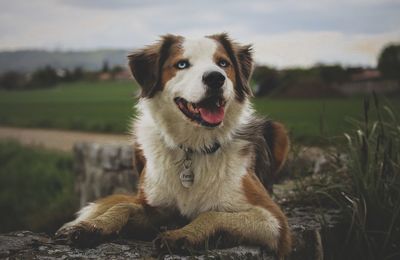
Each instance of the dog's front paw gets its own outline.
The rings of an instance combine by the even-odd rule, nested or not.
[[[153,241],[153,245],[156,250],[160,252],[170,251],[171,252],[189,252],[198,246],[198,242],[196,238],[192,234],[179,229],[175,230],[166,231],[158,235],[156,239]]]
[[[103,241],[107,237],[104,233],[103,230],[95,225],[85,221],[83,221],[73,225],[62,228],[56,232],[55,237],[55,241],[61,243],[72,245],[79,247],[92,247],[97,245]]]

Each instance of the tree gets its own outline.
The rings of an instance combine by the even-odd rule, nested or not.
[[[13,90],[18,90],[26,88],[27,80],[24,74],[14,71],[10,71],[5,73],[0,76],[0,89]]]
[[[396,45],[392,44],[387,46],[382,50],[382,51],[378,59],[378,68],[381,73],[382,73],[383,77],[390,79],[395,79],[400,80],[400,44]]]
[[[315,67],[319,72],[319,74],[321,78],[326,84],[337,83],[341,83],[347,80],[348,78],[347,74],[345,70],[342,66],[338,65],[319,65]]]
[[[279,78],[278,71],[272,68],[271,68],[264,66],[259,66],[257,67],[256,67],[253,73],[253,77],[252,78],[256,84],[255,91],[254,91],[256,96],[260,96],[267,95],[273,91],[271,90],[273,90],[278,87],[279,83]]]
[[[110,72],[109,71],[109,65],[107,60],[105,60],[103,61],[102,70],[100,70],[104,73]]]
[[[55,85],[59,82],[59,77],[57,74],[56,70],[50,66],[46,66],[46,67],[37,70],[32,74],[31,79],[31,86],[34,88],[51,87]]]

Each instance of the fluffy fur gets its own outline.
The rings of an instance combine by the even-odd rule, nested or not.
[[[271,190],[273,179],[285,160],[289,144],[285,129],[281,124],[256,117],[248,99],[251,92],[248,84],[253,62],[250,46],[243,46],[233,42],[225,33],[193,40],[171,35],[165,36],[157,43],[135,52],[129,56],[129,63],[133,74],[143,90],[137,108],[139,114],[133,126],[137,167],[141,174],[138,194],[134,196],[114,195],[91,204],[80,211],[77,219],[63,226],[57,233],[58,237],[81,245],[118,232],[125,228],[134,233],[149,232],[156,226],[166,222],[177,214],[188,219],[190,223],[181,228],[160,233],[154,242],[159,249],[166,245],[170,248],[179,247],[183,242],[185,246],[194,247],[200,245],[211,236],[221,231],[232,235],[245,242],[269,247],[282,257],[288,254],[291,248],[291,237],[286,218],[278,206],[270,198],[267,189]],[[215,117],[223,112],[223,120],[212,126],[202,124],[207,118],[201,112],[194,115],[204,120],[195,120],[185,115],[175,101],[178,97],[207,111]],[[194,174],[194,184],[188,188],[182,185],[179,174],[182,170],[187,148],[191,150],[191,168]],[[206,85],[204,78],[214,71],[225,79],[223,84],[216,86]],[[220,105],[209,105],[205,108],[200,104],[209,97]],[[221,147],[214,152],[207,154],[202,151],[218,143]]]

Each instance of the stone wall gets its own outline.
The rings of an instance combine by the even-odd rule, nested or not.
[[[105,144],[89,143],[77,143],[74,147],[75,170],[76,176],[76,190],[79,195],[81,207],[94,200],[115,193],[130,193],[135,192],[138,178],[138,174],[134,166],[134,159],[132,146],[128,145]]]

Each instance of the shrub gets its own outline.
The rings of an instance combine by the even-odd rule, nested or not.
[[[395,114],[388,106],[380,107],[378,98],[374,95],[373,103],[377,114],[377,120],[370,123],[370,103],[367,98],[364,103],[364,121],[358,123],[354,131],[346,135],[349,156],[348,173],[349,181],[341,190],[342,197],[337,200],[350,224],[348,240],[352,250],[353,257],[362,257],[362,259],[394,259],[400,257],[400,126]]]
[[[369,99],[365,99],[363,121],[353,120],[354,128],[344,135],[348,144],[343,147],[336,147],[330,156],[328,170],[322,174],[298,180],[295,195],[299,203],[321,207],[340,207],[343,226],[336,227],[334,238],[330,237],[326,243],[328,252],[327,259],[399,259],[400,255],[400,125],[396,114],[387,105],[381,106],[377,97],[374,93],[372,107]],[[341,240],[336,236],[344,236]],[[372,117],[377,119],[371,121]],[[328,241],[334,239],[339,241]]]
[[[0,142],[0,213],[0,232],[6,232],[15,230],[28,229],[33,231],[48,232],[53,232],[63,223],[70,218],[77,207],[77,200],[73,192],[72,159],[70,155],[46,150],[21,146],[17,143],[8,141],[9,142]]]

